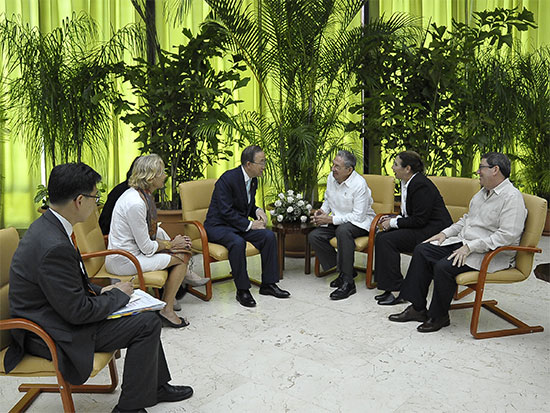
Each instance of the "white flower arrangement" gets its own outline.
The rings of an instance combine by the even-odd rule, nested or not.
[[[287,192],[278,194],[276,201],[274,203],[274,209],[269,211],[274,221],[281,222],[299,222],[304,223],[308,221],[312,206],[304,201],[302,195],[292,190],[288,190]]]

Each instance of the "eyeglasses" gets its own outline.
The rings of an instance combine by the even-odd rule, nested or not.
[[[251,161],[252,164],[257,164],[261,166],[265,166],[266,165],[266,161],[257,162]]]
[[[479,169],[484,168],[492,168],[495,166],[485,165],[479,165]]]
[[[81,195],[88,198],[94,198],[96,203],[97,204],[98,204],[101,198],[101,195],[97,194],[95,195],[83,194],[79,194]]]

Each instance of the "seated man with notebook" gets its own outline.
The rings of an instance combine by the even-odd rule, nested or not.
[[[51,172],[48,184],[50,208],[28,228],[15,253],[10,268],[10,283],[9,300],[11,317],[21,317],[34,321],[47,331],[56,343],[60,370],[67,381],[74,385],[81,384],[87,380],[92,370],[94,352],[111,352],[121,348],[127,348],[125,359],[122,390],[118,403],[112,412],[145,412],[144,408],[162,402],[174,402],[189,398],[194,391],[189,386],[173,386],[168,383],[171,379],[160,339],[161,321],[155,312],[143,312],[136,315],[107,320],[110,314],[126,305],[133,290],[132,283],[122,282],[102,288],[89,282],[81,257],[72,240],[73,225],[86,220],[92,212],[98,198],[96,185],[101,179],[99,174],[83,163],[57,165]],[[44,342],[32,333],[21,330],[12,330],[14,340],[10,346],[4,360],[6,371],[12,370],[21,360],[25,352],[51,360],[51,355]]]

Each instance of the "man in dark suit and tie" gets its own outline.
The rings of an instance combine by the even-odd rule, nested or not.
[[[107,320],[107,316],[127,304],[133,289],[131,282],[121,282],[102,288],[90,283],[79,253],[72,241],[73,225],[86,220],[94,210],[95,204],[99,199],[96,185],[102,177],[86,164],[72,164],[57,165],[52,171],[48,183],[50,208],[28,228],[15,253],[10,268],[10,284],[9,299],[11,316],[29,319],[40,325],[53,339],[56,344],[60,370],[66,380],[75,385],[81,384],[87,380],[92,370],[94,352],[110,352],[122,348],[127,348],[120,399],[112,412],[145,412],[144,408],[162,402],[180,401],[191,396],[194,390],[187,386],[174,386],[167,384],[171,379],[160,339],[161,321],[156,312],[146,312],[133,316]],[[51,360],[51,354],[43,341],[34,334],[20,330],[12,330],[14,341],[10,346],[4,360],[6,371],[12,370],[21,360],[25,352]]]
[[[276,240],[274,233],[266,228],[267,217],[264,211],[255,205],[255,196],[258,182],[257,178],[261,176],[265,168],[265,155],[261,147],[253,145],[244,149],[241,155],[241,166],[225,172],[216,183],[204,225],[208,236],[209,241],[223,245],[230,251],[228,255],[234,281],[237,289],[236,298],[243,306],[254,307],[256,303],[249,290],[251,286],[246,267],[246,242],[250,242],[261,252],[262,268],[262,284],[259,292],[263,295],[271,295],[278,298],[288,298],[290,293],[277,287],[278,271]]]
[[[404,299],[394,297],[391,291],[400,291],[403,280],[400,267],[400,253],[407,252],[411,253],[418,244],[452,224],[452,219],[436,186],[423,174],[424,166],[420,155],[413,151],[405,151],[398,154],[395,159],[392,168],[396,178],[401,181],[401,213],[398,217],[386,216],[380,220],[383,231],[377,234],[375,240],[375,269],[378,288],[385,291],[375,297],[379,305],[392,305],[403,303]]]

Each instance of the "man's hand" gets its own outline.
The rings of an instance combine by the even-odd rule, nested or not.
[[[318,209],[313,216],[313,223],[317,225],[333,224],[333,217],[324,212],[322,209]]]
[[[253,220],[252,223],[251,230],[265,229],[266,227],[266,221],[260,220]]]
[[[449,260],[453,259],[452,265],[460,267],[464,265],[466,257],[470,254],[470,250],[468,246],[467,245],[463,245],[463,246],[454,251],[447,259]]]
[[[445,234],[441,232],[423,241],[423,243],[433,243],[433,244],[437,243],[437,245],[441,245],[444,241],[446,238]]]
[[[378,224],[383,231],[386,231],[390,229],[391,228],[390,223],[390,221],[392,217],[391,215],[383,215],[378,222]]]
[[[257,208],[256,213],[256,215],[259,221],[263,221],[267,226],[268,218],[264,210],[260,208]]]
[[[133,284],[130,282],[117,282],[119,283],[109,285],[105,287],[103,287],[100,293],[101,295],[105,292],[113,289],[116,288],[120,290],[129,296],[133,293],[134,287],[133,289]]]

